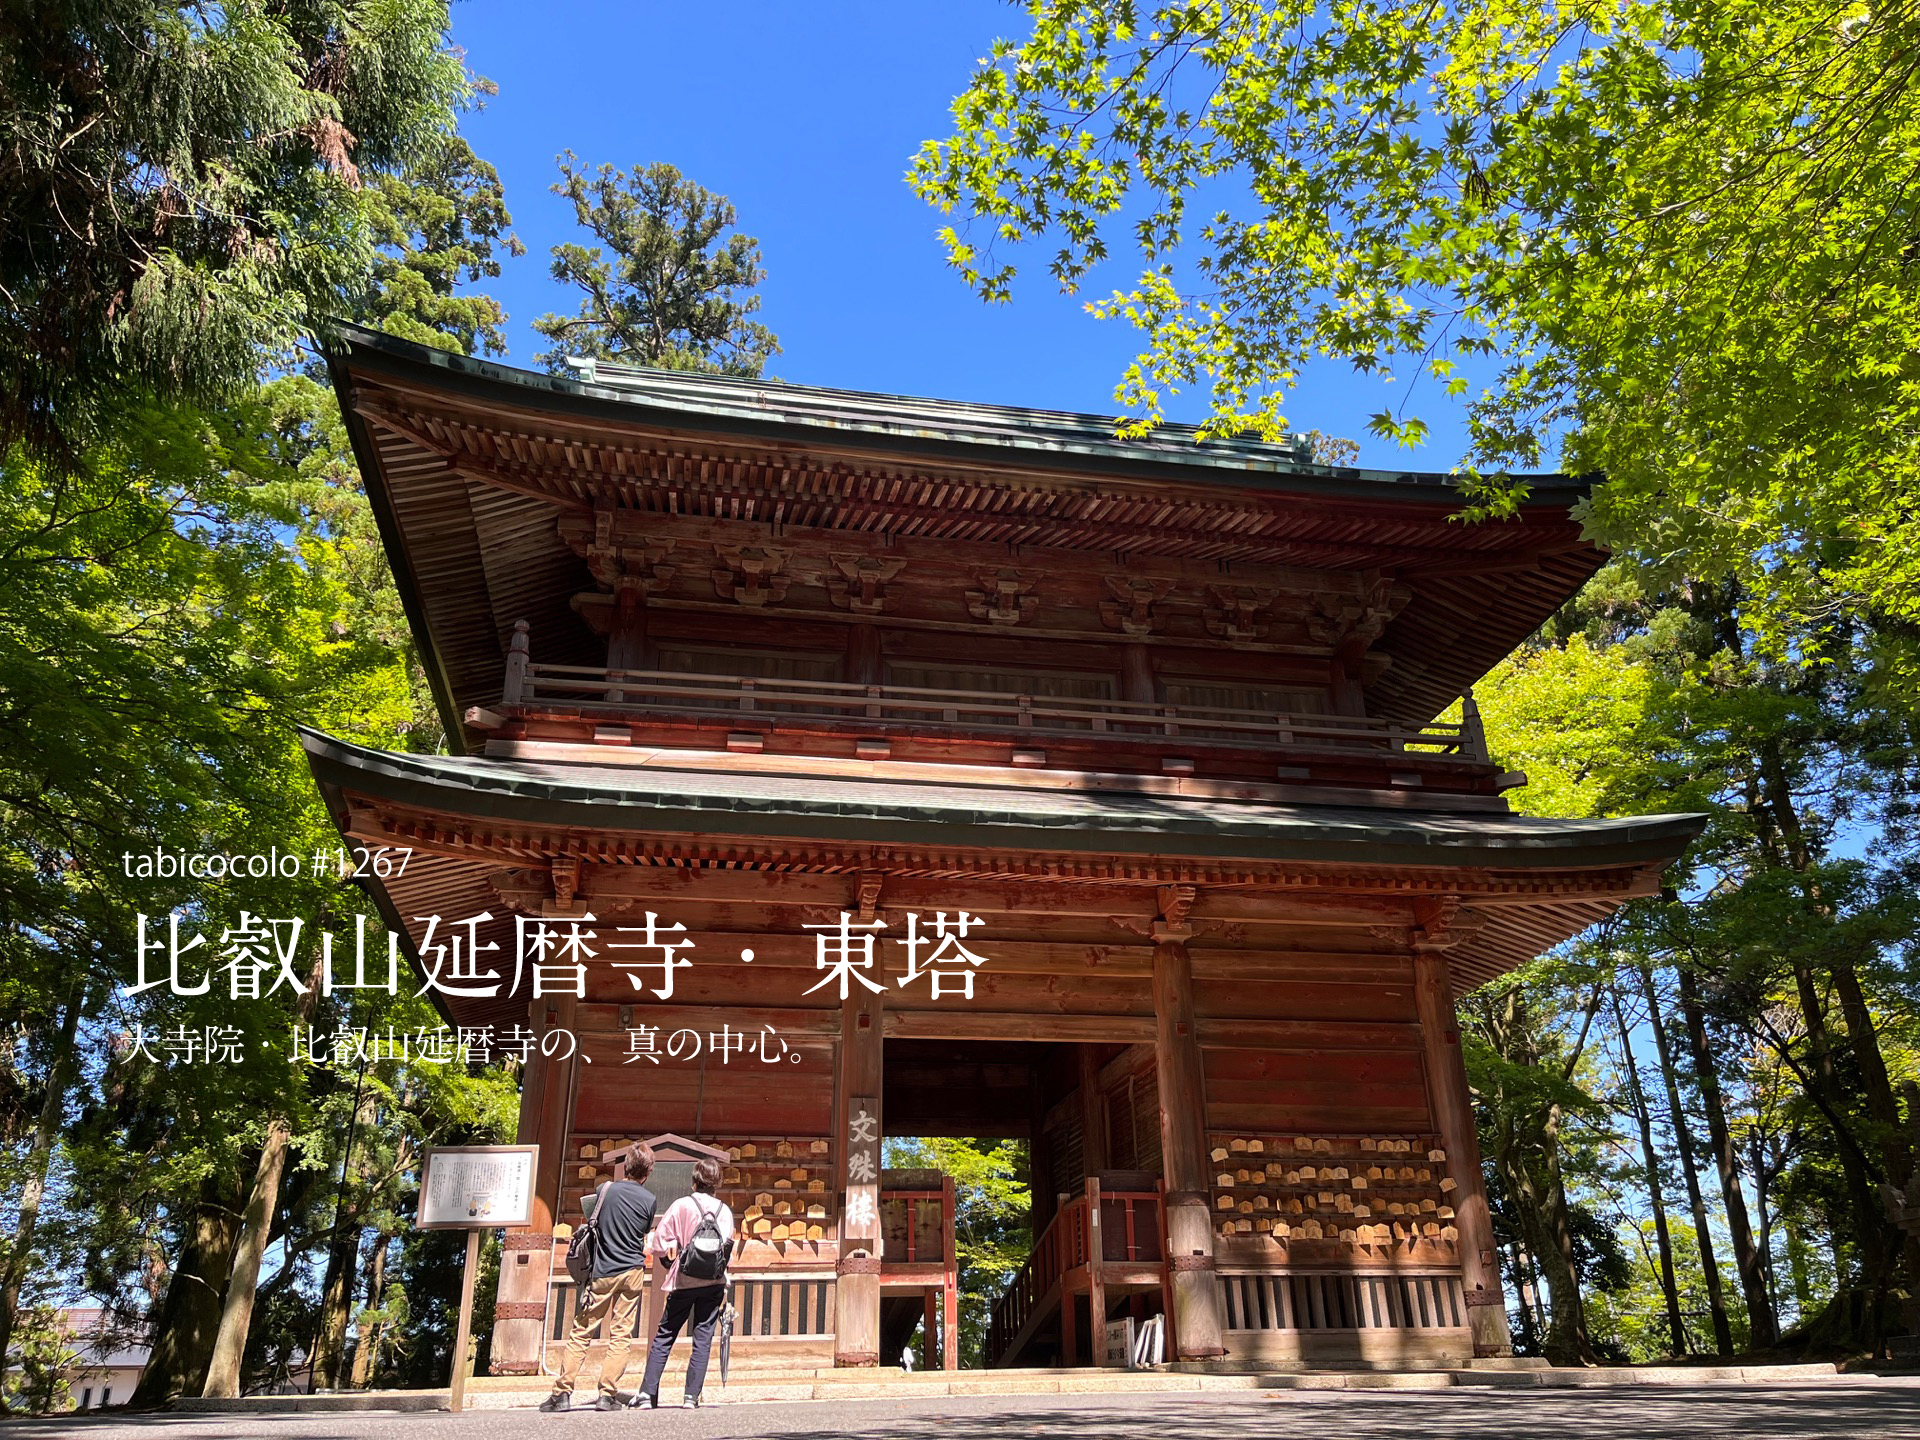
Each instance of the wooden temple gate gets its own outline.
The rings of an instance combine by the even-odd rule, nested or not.
[[[996,1136],[1030,1141],[1035,1250],[993,1314],[990,1361],[1095,1360],[1108,1318],[1165,1314],[1172,1359],[1430,1364],[1505,1349],[1505,1316],[1454,1014],[1454,998],[1653,888],[1699,818],[1551,822],[1511,814],[1470,699],[1439,720],[1473,680],[1559,606],[1601,560],[1567,512],[1580,488],[1545,476],[1514,521],[1462,527],[1445,479],[1327,469],[1293,448],[1177,435],[1122,442],[1088,418],[604,367],[561,381],[346,331],[332,356],[361,467],[455,753],[391,755],[310,733],[309,759],[343,834],[413,853],[375,892],[409,947],[436,1000],[453,1024],[529,1034],[519,1138],[542,1146],[536,1222],[507,1238],[491,1353],[496,1374],[540,1370],[566,1307],[558,1255],[611,1149],[663,1131],[725,1154],[725,1189],[747,1236],[737,1272],[745,1363],[875,1365],[920,1326],[956,1364],[952,1180],[881,1172],[884,1136]],[[529,934],[585,946],[550,974]],[[545,981],[482,993],[476,968]]]

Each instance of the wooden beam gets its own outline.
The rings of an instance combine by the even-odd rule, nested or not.
[[[1151,1039],[1155,1022],[1149,1016],[997,1014],[964,1009],[946,1010],[902,1011],[896,1009],[887,1012],[887,1038],[927,1039],[1054,1041],[1069,1043],[1117,1043],[1130,1044]]]

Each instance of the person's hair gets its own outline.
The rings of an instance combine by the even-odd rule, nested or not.
[[[644,1183],[650,1175],[655,1165],[655,1154],[647,1144],[634,1144],[626,1150],[622,1168],[623,1178],[639,1183]]]
[[[720,1181],[722,1173],[721,1167],[717,1161],[710,1157],[704,1157],[695,1162],[692,1172],[692,1186],[694,1190],[710,1194],[715,1191]]]

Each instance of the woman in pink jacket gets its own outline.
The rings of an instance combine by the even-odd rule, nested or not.
[[[723,1308],[726,1294],[725,1259],[731,1256],[735,1229],[732,1211],[714,1193],[721,1177],[721,1166],[710,1157],[696,1161],[692,1174],[693,1193],[674,1202],[649,1235],[646,1248],[667,1267],[661,1287],[667,1299],[660,1324],[652,1340],[643,1383],[633,1402],[635,1407],[658,1408],[658,1388],[672,1347],[686,1322],[693,1322],[693,1350],[686,1376],[683,1407],[698,1407],[715,1328]],[[682,1274],[692,1255],[710,1252],[717,1237],[722,1262],[716,1275]],[[695,1271],[708,1267],[705,1261],[692,1264]]]

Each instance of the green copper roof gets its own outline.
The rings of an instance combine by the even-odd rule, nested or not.
[[[1118,439],[1113,416],[935,399],[596,362],[580,364],[573,375],[555,376],[437,350],[339,321],[330,327],[331,350],[359,364],[429,367],[444,372],[439,383],[487,390],[490,399],[503,398],[499,387],[522,392],[526,405],[636,418],[698,417],[713,429],[772,438],[838,438],[842,444],[897,452],[967,450],[1046,468],[1143,469],[1164,478],[1363,498],[1461,502],[1450,474],[1332,466],[1314,462],[1304,436],[1277,443],[1243,437],[1201,438],[1196,427],[1165,422],[1144,438]],[[1564,507],[1585,497],[1587,483],[1563,474],[1525,476],[1533,501]]]
[[[1666,815],[1617,820],[1567,820],[1374,808],[1268,804],[1196,798],[871,780],[840,780],[733,772],[696,772],[401,754],[363,748],[314,731],[301,732],[315,774],[331,797],[343,789],[449,813],[511,822],[635,832],[702,832],[776,839],[807,839],[1302,862],[1517,868],[1572,868],[1671,862],[1706,822],[1701,815]]]

